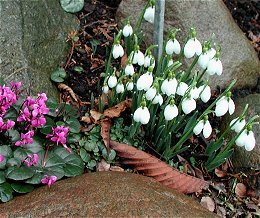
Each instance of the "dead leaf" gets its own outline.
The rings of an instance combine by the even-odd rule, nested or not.
[[[121,64],[122,68],[125,68],[127,64],[128,59],[126,51],[121,59]]]
[[[218,215],[222,218],[226,218],[226,211],[224,207],[218,206],[217,207],[217,215]]]
[[[64,90],[68,92],[70,94],[74,101],[78,102],[78,99],[76,95],[72,89],[68,86],[66,84],[60,83],[59,83],[58,87],[60,90]]]
[[[110,168],[110,172],[111,171],[123,172],[124,170],[124,169],[118,166],[111,166]]]
[[[194,168],[194,169],[196,177],[201,178],[199,179],[204,179],[203,173],[202,172],[199,168],[195,167]]]
[[[91,116],[83,116],[82,118],[81,116],[81,121],[87,123],[87,124],[91,124],[92,122],[91,118],[89,117]]]
[[[90,110],[90,112],[91,118],[92,118],[94,123],[97,123],[103,116],[103,114],[99,112],[94,110]]]
[[[104,143],[105,144],[109,154],[110,142],[109,144],[110,140],[110,132],[111,120],[109,118],[105,118],[103,119],[102,119],[100,124],[101,126],[101,135],[103,139]]]
[[[80,131],[83,132],[88,132],[92,129],[94,128],[95,124],[91,124],[86,127],[82,127],[81,125]]]
[[[141,171],[144,175],[152,177],[164,185],[171,188],[183,193],[191,193],[200,191],[208,187],[209,183],[203,180],[184,174],[173,168],[164,162],[153,156],[126,144],[119,143],[115,141],[110,141],[110,147],[116,151],[118,156],[123,159],[122,163],[132,165],[137,171]]]
[[[246,186],[242,183],[237,183],[236,187],[235,188],[235,194],[239,197],[245,197],[246,195],[247,190]]]
[[[103,158],[100,162],[97,162],[96,169],[97,172],[105,171],[109,171],[110,167],[110,163],[109,165]]]
[[[219,169],[217,167],[215,170],[215,175],[216,173],[217,177],[222,178],[226,176],[227,174],[227,172]]]
[[[112,107],[105,110],[104,112],[104,116],[111,118],[119,117],[122,112],[125,111],[126,108],[131,108],[132,100],[130,99],[125,99],[127,100],[123,101],[116,105]]]
[[[207,197],[202,197],[200,204],[207,209],[212,212],[215,210],[215,204],[214,200],[210,197],[206,196]]]

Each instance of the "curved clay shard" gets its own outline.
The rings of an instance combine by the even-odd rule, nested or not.
[[[131,165],[138,171],[142,171],[143,175],[152,177],[159,182],[166,186],[174,189],[182,193],[191,193],[200,191],[204,189],[208,188],[209,183],[204,180],[191,176],[184,174],[173,168],[164,162],[153,156],[126,144],[119,143],[115,141],[110,141],[110,148],[114,149],[119,157],[124,159],[121,163]]]

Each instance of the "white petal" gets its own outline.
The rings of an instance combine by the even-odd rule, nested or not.
[[[200,41],[195,38],[195,42],[194,40],[195,46],[195,51],[198,56],[202,53],[202,47]]]
[[[210,60],[208,55],[206,54],[201,54],[198,60],[198,63],[202,69],[206,69],[208,65],[209,61]]]
[[[132,64],[127,64],[125,68],[125,75],[130,76],[128,75],[133,76],[134,72],[134,68]]]
[[[140,122],[140,121],[142,114],[142,107],[140,107],[137,109],[136,110],[134,113],[133,118],[135,122]]]
[[[193,87],[190,91],[191,98],[195,99],[196,100],[199,96],[199,91],[197,87]]]
[[[185,96],[184,95],[188,88],[188,85],[184,82],[180,82],[177,89],[176,93],[181,96]]]
[[[196,49],[196,45],[194,39],[189,39],[185,45],[184,48],[184,54],[186,58],[191,58],[195,55]]]
[[[144,19],[149,22],[153,24],[154,22],[155,8],[156,7],[148,7],[145,11],[144,15]]]
[[[241,147],[245,145],[245,142],[247,138],[247,134],[245,129],[239,136],[236,140],[236,142],[235,140],[236,145]]]
[[[158,104],[158,102],[161,106],[163,102],[163,99],[161,95],[159,94],[157,94],[154,99],[153,98],[152,104]]]
[[[208,55],[209,59],[215,58],[214,57],[216,53],[216,50],[213,48],[210,49],[210,50],[205,53]]]
[[[230,115],[232,115],[233,114],[235,110],[235,106],[234,101],[230,98],[228,102],[228,110]]]
[[[137,54],[137,62],[139,66],[145,65],[144,64],[144,54],[139,50]]]
[[[216,62],[216,59],[214,58],[215,59],[211,59],[208,64],[206,72],[208,75],[214,75],[216,71],[217,66]]]
[[[195,100],[191,98],[192,99],[185,98],[182,103],[182,109],[185,114],[188,114],[192,111],[196,109],[196,102]]]
[[[173,52],[178,55],[179,53],[180,55],[181,48],[180,44],[177,39],[174,39],[174,43],[173,41],[174,45],[173,44],[174,48],[173,46]]]
[[[123,31],[123,35],[126,37],[131,36],[133,32],[132,26],[128,24],[124,26]]]
[[[136,86],[137,84],[137,89],[140,90],[144,90],[144,89],[146,86],[146,77],[144,73],[143,75],[141,75],[137,81]]]
[[[146,93],[145,95],[147,100],[151,100],[154,99],[154,98],[156,94],[156,89],[153,87],[151,87]]]
[[[102,87],[102,89],[103,93],[107,94],[109,90],[109,87],[106,85]]]
[[[117,78],[116,77],[112,75],[112,76],[109,77],[108,81],[108,85],[110,88],[114,88],[117,84]]]
[[[238,121],[235,125],[235,132],[237,132],[237,133],[241,131],[245,126],[246,125],[246,121],[244,119],[240,121]]]
[[[117,84],[116,88],[116,92],[119,93],[123,93],[124,91],[124,85],[122,83],[118,83],[120,84]]]
[[[230,126],[232,126],[231,129],[231,130],[235,130],[235,127],[239,121],[238,122],[236,121],[240,118],[236,118],[234,119],[230,122]],[[233,127],[232,125],[236,122],[237,122]]]
[[[207,85],[203,91],[201,92],[200,96],[201,100],[205,103],[208,102],[209,98],[210,100],[211,94],[211,90],[209,86]]]
[[[145,73],[144,76],[145,74],[145,79],[146,81],[144,89],[146,91],[152,86],[153,82],[153,77],[152,73]]]
[[[140,118],[140,122],[143,124],[147,124],[148,123],[150,119],[150,115],[149,111],[147,107],[144,107],[142,110],[142,114]]]
[[[133,90],[134,85],[133,82],[127,82],[126,87],[127,90],[129,91]]]
[[[165,94],[168,96],[173,95],[176,93],[177,85],[178,84],[176,78],[172,78],[174,79],[170,79],[168,82]]]
[[[149,55],[151,56],[146,56],[144,60],[144,67],[146,67],[146,68],[150,66],[154,67],[155,66],[155,62],[153,56]]]
[[[219,60],[216,61],[216,66],[215,73],[220,76],[222,74],[223,70],[223,66],[221,61]]]
[[[207,138],[211,135],[212,131],[212,128],[208,120],[207,120],[204,126],[203,131],[203,135],[206,139]]]
[[[173,66],[173,60],[172,59],[170,60],[169,61],[167,66],[170,67],[172,64]]]
[[[226,98],[222,99],[221,99],[217,102],[216,106],[215,111],[216,116],[218,117],[222,116],[226,114],[228,110],[228,102]]]
[[[252,149],[255,147],[256,143],[255,137],[253,132],[251,131],[250,131],[247,136],[247,139],[245,141],[244,146],[245,144],[245,149],[248,151],[254,150]]]
[[[171,39],[167,41],[165,49],[166,53],[166,54],[171,55],[173,54],[174,50],[174,44],[172,40]]]
[[[164,114],[165,120],[169,121],[176,117],[178,114],[178,109],[176,105],[167,105],[164,110]]]
[[[113,49],[112,54],[115,60],[116,59],[119,57],[122,57],[124,53],[123,47],[119,44],[115,44],[117,45],[114,45]]]
[[[200,134],[203,129],[204,125],[204,121],[202,120],[200,120],[196,125],[193,130],[194,134],[196,135]]]
[[[161,90],[163,94],[166,94],[166,92],[168,88],[168,83],[169,83],[168,79],[166,79],[162,82],[161,89]]]

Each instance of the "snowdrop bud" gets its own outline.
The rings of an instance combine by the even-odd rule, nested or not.
[[[156,88],[152,87],[151,88],[150,87],[148,91],[147,91],[145,95],[147,100],[151,100],[154,99],[155,96],[157,91],[156,92]]]
[[[184,95],[188,88],[188,85],[184,82],[180,82],[178,86],[177,91],[176,93],[181,96],[185,96]]]
[[[190,90],[190,94],[191,98],[195,99],[196,100],[199,96],[199,91],[197,87],[194,87]]]
[[[216,68],[215,73],[219,76],[222,74],[223,70],[223,66],[221,61],[219,60],[217,60],[216,63]]]
[[[199,56],[198,63],[201,68],[205,70],[207,67],[210,60],[209,55],[208,56],[206,52],[205,54],[202,54]]]
[[[132,35],[133,33],[133,29],[131,25],[130,24],[126,24],[128,25],[125,25],[123,29],[123,33],[124,37],[127,37]]]
[[[114,88],[117,84],[117,77],[113,75],[111,75],[108,80],[108,85],[110,88]]]
[[[185,98],[182,102],[182,109],[185,114],[189,114],[191,112],[196,109],[196,101],[192,98]]]
[[[152,23],[153,25],[154,21],[155,11],[155,7],[153,6],[148,7],[145,11],[144,15],[144,19],[150,23]]]
[[[124,55],[124,51],[123,47],[119,44],[115,44],[113,47],[112,56],[113,54],[114,59],[118,59],[116,58],[121,57]]]
[[[177,117],[178,113],[178,109],[176,105],[172,105],[170,104],[166,106],[164,110],[164,114],[165,120],[169,121],[176,117]]]
[[[119,93],[123,93],[124,91],[124,85],[122,83],[118,83],[120,84],[117,84],[116,88],[116,92]]]
[[[256,142],[254,134],[252,131],[249,131],[247,135],[247,137],[244,143],[245,147],[246,150],[249,151],[253,150],[253,149],[255,146]]]
[[[204,125],[203,131],[203,135],[206,139],[207,138],[211,135],[212,132],[212,128],[208,120],[207,120],[205,124]]]
[[[133,90],[134,85],[133,82],[127,82],[126,87],[127,90],[129,91]]]
[[[229,97],[228,104],[228,110],[230,115],[232,115],[234,113],[235,109],[235,105],[234,101],[230,98]]]
[[[161,105],[163,104],[163,99],[161,95],[159,94],[157,94],[154,98],[152,102],[152,104],[158,104],[158,102],[160,106]]]
[[[184,48],[184,54],[186,58],[191,58],[195,55],[196,49],[194,39],[189,39],[185,45]]]
[[[155,65],[155,60],[153,56],[151,55],[147,55],[144,60],[144,67],[147,67],[145,68],[152,66],[154,69]]]
[[[214,57],[216,53],[216,50],[214,48],[210,48],[206,53],[208,55],[209,59],[215,58]]]
[[[134,51],[133,64],[138,64],[140,66],[144,65],[144,54],[139,50],[135,52]]]
[[[130,76],[134,76],[132,75],[136,72],[134,72],[134,68],[132,64],[127,64],[125,68],[125,75]]]
[[[204,120],[200,120],[196,125],[193,130],[193,131],[195,135],[199,135],[202,131],[204,126]]]
[[[134,113],[133,118],[135,122],[140,122],[140,119],[142,115],[142,107],[139,107],[139,109],[138,107]]]
[[[180,43],[175,39],[172,41],[170,38],[166,44],[165,51],[166,49],[166,54],[171,55],[174,53],[176,54],[180,54],[181,48]]]
[[[223,97],[219,99],[216,103],[215,113],[217,117],[218,117],[222,116],[226,114],[229,108],[229,104],[228,103],[227,98],[228,97],[224,96]]]
[[[105,84],[102,88],[103,93],[107,94],[109,90],[109,87],[106,85]]]
[[[237,118],[233,119],[230,123],[230,126],[232,126],[231,129],[238,133],[243,129],[246,124],[246,123],[245,119],[244,119],[237,121],[239,118]],[[235,124],[234,125],[234,126],[231,125]]]
[[[235,140],[236,145],[241,147],[245,145],[245,142],[247,138],[247,130],[244,130],[239,136],[236,140],[236,142]]]
[[[206,87],[204,85],[199,87],[200,96],[201,100],[205,103],[208,102],[209,98],[210,100],[211,94],[211,90],[209,86],[207,84]]]

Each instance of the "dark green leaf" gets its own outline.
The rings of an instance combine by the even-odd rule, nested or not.
[[[2,171],[0,171],[0,184],[4,183],[6,181],[4,172]]]
[[[96,161],[94,160],[90,160],[92,161],[88,162],[87,167],[92,170],[93,170],[93,169],[96,165]]]
[[[16,121],[18,114],[17,110],[13,107],[10,107],[7,111],[4,117],[4,119],[7,119],[5,120],[9,119],[13,121]]]
[[[35,171],[34,173],[34,167],[30,167],[30,168],[24,166],[20,167],[17,167],[13,166],[15,167],[10,167],[6,170],[5,174],[6,172],[6,178],[12,179],[17,181],[22,180],[24,180],[30,178],[34,175]]]
[[[49,117],[48,116],[44,117],[46,118],[46,123],[41,129],[40,127],[40,132],[47,135],[48,133],[49,135],[52,131],[52,127],[56,127],[56,123]]]
[[[72,69],[75,71],[80,73],[84,70],[83,67],[79,66],[76,66]]]
[[[50,151],[46,160],[46,163],[44,167],[44,173],[50,176],[53,175],[57,176],[58,179],[62,178],[64,176],[64,172],[63,167],[65,166],[64,162],[61,157],[60,157],[52,151],[51,153]]]
[[[14,190],[15,191],[18,193],[26,193],[30,192],[35,188],[31,185],[22,183],[12,183],[11,186]]]
[[[188,123],[187,123],[183,132],[183,135],[187,132],[192,128],[194,127],[197,119],[198,112],[197,111],[192,115],[194,116],[190,117]]]
[[[59,68],[51,74],[51,80],[58,83],[59,82],[63,82],[65,77],[66,77],[66,72],[63,68]]]
[[[210,156],[211,154],[212,156],[213,152],[215,152],[223,145],[224,139],[220,139],[220,140],[215,141],[217,142],[212,141],[207,147],[205,153]]]
[[[79,119],[73,118],[69,118],[71,119],[66,120],[66,125],[69,126],[70,132],[75,133],[79,133],[80,131],[80,124],[78,120]]]
[[[57,112],[57,108],[59,111],[59,104],[56,100],[56,99],[49,98],[46,103],[46,105],[49,109],[49,111],[48,115],[51,116],[56,117],[58,113]]]
[[[13,167],[14,166],[19,167],[21,164],[21,160],[20,160],[16,158],[12,158],[8,159],[8,160],[6,164],[6,167]]]
[[[44,177],[44,173],[36,173],[34,176],[25,181],[26,183],[31,184],[40,184],[41,183],[41,179]]]
[[[6,131],[5,135],[9,136],[10,137],[12,142],[16,142],[16,141],[20,140],[20,135],[18,131],[13,129],[10,129]]]
[[[96,144],[91,141],[88,141],[84,143],[84,148],[88,151],[93,151],[96,146]]]
[[[0,200],[3,202],[7,202],[11,200],[12,198],[13,200],[13,196],[12,194],[13,190],[10,184],[8,183],[3,183],[1,184],[0,185]]]
[[[0,146],[0,154],[1,154],[7,158],[10,157],[12,157],[13,153],[11,149],[8,145],[4,145]]]
[[[112,149],[111,149],[108,157],[108,161],[113,161],[114,160],[116,156],[116,152]]]
[[[21,162],[25,160],[30,152],[26,149],[22,147],[17,148],[14,152],[14,158],[15,158]]]
[[[78,134],[72,133],[70,132],[67,136],[67,144],[72,144],[80,141],[81,135],[82,134]]]
[[[39,153],[37,152],[43,151],[43,147],[44,141],[45,139],[36,135],[33,138],[34,142],[33,140],[33,144],[28,144],[24,146],[22,146],[32,153]]]
[[[91,157],[90,156],[85,149],[81,148],[80,149],[80,156],[82,160],[86,163],[88,163],[90,161]]]

